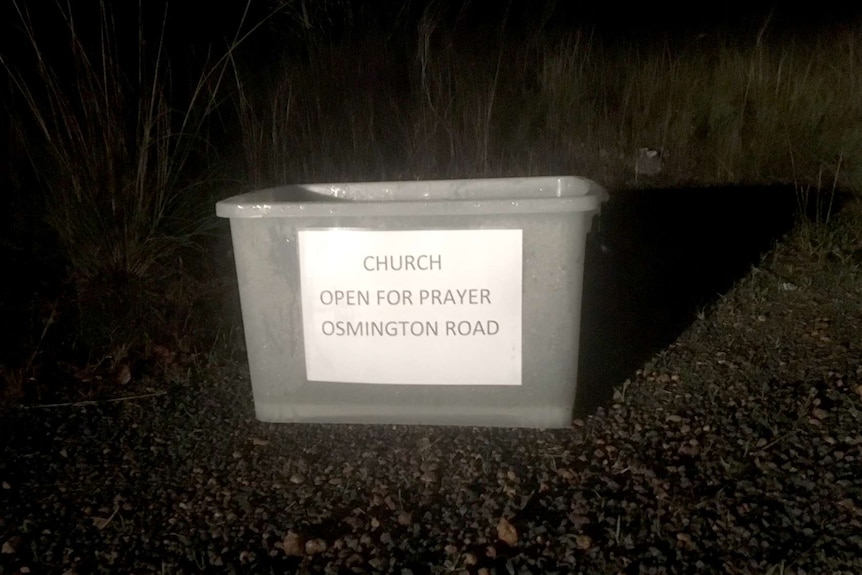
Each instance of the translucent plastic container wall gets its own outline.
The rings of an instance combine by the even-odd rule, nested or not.
[[[526,178],[296,185],[258,191],[218,202],[217,214],[230,220],[255,408],[258,419],[271,422],[386,423],[554,428],[570,426],[576,390],[585,239],[605,193],[595,182],[575,177]]]

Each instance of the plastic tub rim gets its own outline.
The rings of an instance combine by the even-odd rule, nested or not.
[[[231,197],[216,203],[217,216],[227,218],[256,218],[275,217],[302,218],[335,216],[340,217],[497,214],[504,213],[543,213],[596,211],[607,197],[606,191],[592,180],[574,176],[541,176],[517,178],[488,178],[439,180],[321,183],[290,185],[266,188]],[[291,199],[287,196],[313,194],[314,200]],[[495,195],[486,190],[505,188]]]

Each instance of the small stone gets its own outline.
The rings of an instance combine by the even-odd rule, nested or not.
[[[297,485],[301,484],[305,482],[305,478],[302,475],[298,474],[293,474],[289,479],[290,482]]]
[[[582,534],[576,537],[576,544],[579,549],[587,551],[591,547],[592,543],[592,539],[588,535]]]
[[[302,536],[290,530],[285,537],[283,543],[284,552],[288,556],[300,557],[304,555],[304,546]]]
[[[355,553],[350,555],[345,562],[345,567],[351,568],[355,566],[360,565],[365,561],[362,555]]]
[[[405,526],[409,526],[412,522],[412,514],[409,512],[403,511],[398,514],[397,521],[400,525]]]
[[[824,410],[819,408],[814,408],[816,409],[812,410],[812,414],[816,419],[821,420],[825,419],[828,415],[828,414],[829,413]]]
[[[518,545],[518,534],[516,528],[505,518],[501,518],[497,526],[497,532],[498,538],[509,546],[513,547]]]
[[[307,541],[305,545],[305,555],[315,555],[321,553],[327,549],[327,544],[324,540],[320,539],[312,539]]]
[[[690,442],[683,445],[678,449],[678,453],[682,455],[691,456],[695,456],[700,453],[700,449],[698,444],[696,440],[691,440]]]
[[[677,533],[676,537],[678,542],[682,545],[687,546],[692,546],[692,541],[690,535],[686,533]]]
[[[557,474],[564,479],[571,480],[575,478],[575,473],[571,469],[565,468],[557,468]]]
[[[4,481],[2,483],[2,487],[4,490],[8,490],[11,489],[11,485],[8,482]]]
[[[637,150],[635,165],[635,175],[655,176],[661,173],[662,169],[662,150],[646,147],[642,147]]]

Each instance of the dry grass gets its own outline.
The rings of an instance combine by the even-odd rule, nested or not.
[[[755,38],[732,39],[710,36],[649,46],[607,44],[585,32],[544,38],[539,31],[530,39],[516,43],[506,40],[505,29],[466,39],[444,31],[431,8],[420,19],[412,60],[396,60],[380,46],[364,52],[351,45],[316,47],[306,62],[287,60],[272,88],[254,93],[238,74],[237,81],[246,94],[239,101],[249,179],[253,185],[340,178],[480,176],[564,172],[590,176],[612,187],[634,185],[634,156],[639,147],[661,148],[665,164],[661,184],[796,184],[812,186],[825,175],[838,178],[839,189],[859,189],[861,184],[862,102],[856,95],[862,92],[862,52],[857,29],[837,30],[812,41],[771,36],[766,25]]]
[[[146,338],[181,318],[197,290],[185,284],[189,278],[188,253],[212,223],[210,204],[202,211],[200,188],[206,187],[209,135],[232,54],[248,35],[244,16],[224,55],[205,59],[187,75],[174,76],[173,67],[180,55],[168,54],[166,35],[170,17],[167,3],[161,13],[149,14],[142,3],[130,12],[118,10],[109,2],[75,5],[60,1],[36,10],[16,0],[12,4],[25,49],[0,57],[17,95],[14,123],[44,189],[46,216],[69,263],[82,337],[90,343],[120,346]]]

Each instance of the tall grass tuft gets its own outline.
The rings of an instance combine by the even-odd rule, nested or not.
[[[13,0],[25,46],[29,48],[30,63],[1,58],[23,104],[24,129],[37,174],[47,189],[46,214],[70,263],[83,330],[94,345],[116,340],[140,339],[148,329],[164,323],[174,297],[187,304],[170,282],[183,276],[182,251],[190,247],[207,222],[200,213],[193,187],[200,185],[207,144],[208,122],[216,109],[228,58],[207,58],[187,86],[173,77],[166,43],[168,4],[151,30],[145,23],[143,4],[138,2],[132,34],[123,19],[127,17],[102,0],[94,13],[78,19],[79,13],[94,5],[57,2],[51,10],[35,13],[30,5]],[[245,39],[237,34],[227,53]],[[56,30],[44,25],[56,16]],[[59,50],[58,36],[66,42]]]

